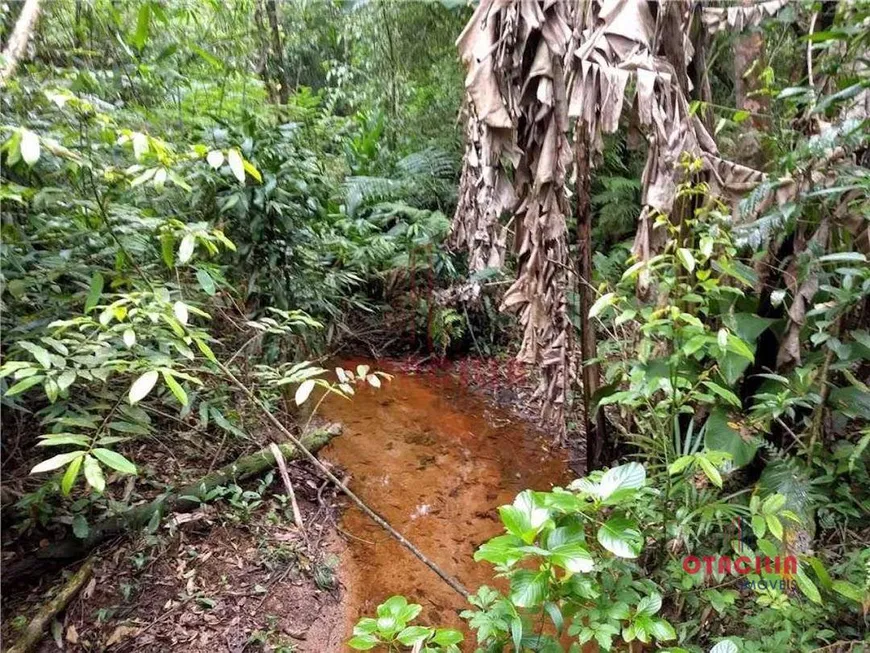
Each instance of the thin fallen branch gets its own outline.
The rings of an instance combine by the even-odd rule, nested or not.
[[[200,507],[211,490],[232,481],[240,481],[260,474],[275,465],[275,455],[267,448],[248,456],[244,456],[190,484],[177,489],[172,489],[150,502],[130,509],[119,515],[106,519],[91,527],[88,537],[84,539],[71,537],[38,550],[35,555],[10,564],[4,571],[4,583],[13,584],[27,576],[43,573],[55,567],[83,557],[98,545],[107,540],[141,528],[155,520],[159,520],[169,512],[190,512]],[[284,444],[278,448],[285,459],[300,458],[300,449],[305,455],[313,457],[310,452],[320,450],[335,434],[325,430],[318,430],[304,437],[302,442],[293,437],[294,444]]]
[[[9,649],[7,653],[25,653],[32,648],[41,640],[46,627],[55,617],[59,613],[64,610],[92,575],[94,565],[92,559],[88,559],[75,574],[74,573],[56,595],[42,606],[13,646]]]
[[[279,446],[272,442],[269,447],[274,457],[278,467],[280,475],[284,484],[291,501],[295,524],[300,531],[304,533],[304,527],[300,511],[298,505],[293,487],[289,476],[286,464]]]
[[[360,509],[435,573],[448,585],[464,598],[468,598],[471,594],[459,581],[448,574],[430,559],[393,527],[381,516],[366,504],[353,492],[342,484],[340,480],[327,469],[325,465],[312,454],[297,437],[293,435],[243,383],[224,365],[218,361],[214,360],[227,379],[241,391],[253,405],[259,408],[263,415],[293,443],[301,452],[303,457],[310,461],[317,469],[356,504]]]

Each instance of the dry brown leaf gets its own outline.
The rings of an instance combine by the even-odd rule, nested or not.
[[[125,625],[117,626],[110,636],[105,645],[107,648],[120,643],[127,638],[135,636],[139,632],[139,628]]]

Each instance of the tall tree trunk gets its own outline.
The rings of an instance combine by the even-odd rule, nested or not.
[[[595,323],[589,318],[589,311],[593,302],[592,293],[592,251],[591,232],[592,214],[590,198],[591,192],[591,169],[588,127],[581,118],[576,124],[575,135],[576,194],[577,198],[576,206],[578,257],[578,292],[580,307],[581,336],[580,349],[582,372],[584,420],[585,424],[586,472],[600,467],[606,433],[603,411],[594,411],[593,398],[599,387],[599,363],[585,364],[597,355]]]
[[[769,113],[770,101],[768,96],[757,92],[763,87],[761,76],[766,66],[765,53],[765,42],[763,33],[759,27],[754,27],[738,35],[734,43],[734,71],[735,105],[737,109],[751,112],[745,124],[750,128],[742,131],[738,141],[735,159],[740,163],[760,169],[764,167],[765,157],[761,144],[760,134],[768,128],[768,122],[762,114]],[[744,6],[751,4],[750,0],[744,0]]]
[[[397,84],[396,76],[398,67],[395,54],[395,50],[390,18],[387,12],[387,0],[382,0],[379,4],[387,40],[387,54],[389,65],[390,109],[392,121],[396,122],[398,113]],[[395,125],[392,128],[387,130],[386,134],[391,146],[394,146]]]
[[[39,0],[26,0],[4,51],[3,50],[4,63],[0,71],[0,86],[5,86],[9,79],[14,73],[20,59],[23,55],[34,30],[39,11]]]
[[[266,27],[263,17],[263,9],[262,4],[263,0],[255,0],[254,9],[254,20],[256,31],[256,39],[259,47],[260,57],[259,73],[265,85],[269,99],[273,103],[277,101],[275,90],[275,86],[270,74],[269,65],[270,56],[269,53],[269,44]]]
[[[276,0],[265,0],[265,6],[270,26],[273,55],[276,67],[279,84],[278,94],[281,104],[287,104],[289,97],[289,79],[286,68],[282,41],[279,27],[278,10]]]

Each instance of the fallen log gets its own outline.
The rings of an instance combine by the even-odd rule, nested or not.
[[[88,559],[75,574],[73,574],[56,595],[42,606],[12,647],[8,649],[7,653],[25,653],[35,646],[42,638],[46,627],[55,617],[59,613],[63,611],[89,579],[93,571],[93,559]]]
[[[176,489],[172,489],[150,502],[132,508],[118,515],[104,520],[92,526],[87,537],[83,539],[70,537],[37,550],[33,556],[11,563],[3,572],[4,583],[13,585],[25,578],[37,574],[41,575],[85,556],[95,547],[107,540],[142,528],[154,520],[158,521],[168,512],[190,512],[201,506],[211,490],[232,481],[240,481],[260,474],[275,465],[275,457],[268,447],[253,454],[245,456],[207,475],[198,481]],[[302,445],[309,451],[318,451],[338,432],[334,429],[314,431],[302,438]],[[298,459],[304,455],[293,443],[280,445],[279,449],[286,460]]]

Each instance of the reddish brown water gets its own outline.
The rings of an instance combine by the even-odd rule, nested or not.
[[[510,502],[521,489],[549,490],[553,485],[563,485],[571,479],[564,451],[549,446],[548,439],[480,399],[446,375],[408,375],[397,372],[395,378],[380,389],[361,388],[351,402],[331,396],[321,407],[321,415],[344,425],[344,434],[333,440],[322,455],[352,475],[348,486],[441,567],[474,592],[481,584],[493,584],[491,565],[473,562],[472,555],[480,543],[502,532],[496,507]],[[465,650],[471,650],[468,633],[457,613],[468,607],[459,595],[353,505],[343,515],[341,528],[347,535],[347,548],[342,561],[342,581],[346,589],[347,633],[360,616],[373,615],[378,604],[393,594],[401,594],[424,607],[418,624],[460,627],[467,633]]]

